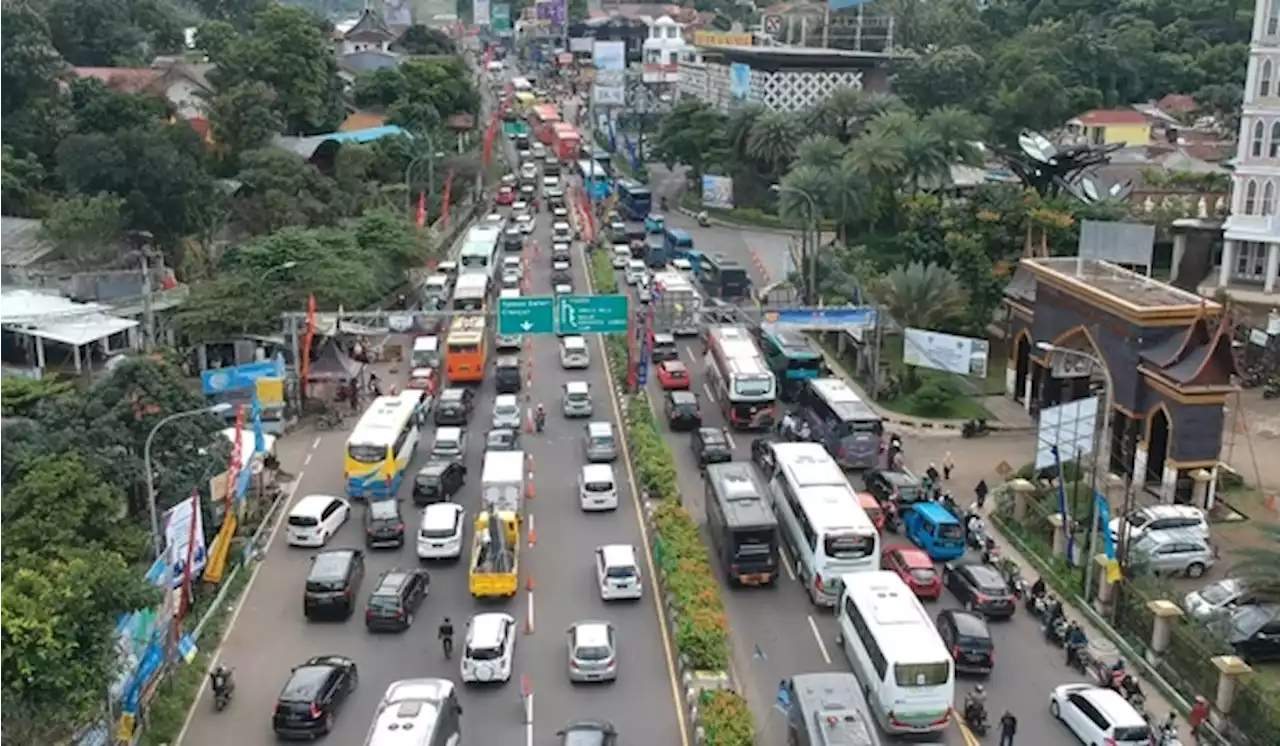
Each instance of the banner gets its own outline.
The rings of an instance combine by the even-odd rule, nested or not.
[[[624,106],[626,102],[626,51],[625,42],[595,40],[593,47],[593,64],[596,71],[593,93],[595,104],[610,106]]]
[[[698,30],[693,33],[693,44],[698,45],[721,46],[752,46],[754,42],[754,37],[752,33],[741,33]]]
[[[749,65],[735,62],[730,64],[730,97],[732,102],[739,104],[749,102],[751,95],[751,69]]]
[[[717,209],[733,209],[733,177],[709,175],[703,174],[702,179],[702,206]]]
[[[275,359],[236,366],[211,369],[203,371],[201,375],[202,392],[206,395],[216,394],[253,388],[259,378],[284,378],[285,366],[283,355],[278,355]]]
[[[306,397],[310,366],[310,357],[316,329],[316,303],[314,295],[309,295],[308,300],[306,326],[301,353],[302,359],[298,364],[300,375],[299,385],[302,396]]]
[[[478,27],[490,25],[490,0],[473,0],[473,25]]]
[[[181,587],[187,572],[187,557],[191,556],[191,571],[193,575],[202,571],[206,564],[208,555],[204,537],[202,519],[195,501],[191,499],[185,499],[164,513],[163,533],[173,559],[171,567],[174,588]]]
[[[981,339],[971,338],[912,328],[907,328],[904,333],[904,345],[903,360],[906,365],[962,375],[985,378],[988,371],[989,341]]]
[[[511,6],[507,3],[501,3],[492,6],[491,10],[492,22],[493,31],[502,32],[510,31],[512,27],[510,15]]]
[[[1096,516],[1103,539],[1104,553],[1107,559],[1106,576],[1109,583],[1116,583],[1122,579],[1122,575],[1117,558],[1115,545],[1110,531],[1108,527],[1111,519],[1109,504],[1105,496],[1100,492],[1095,492]]]
[[[560,26],[564,26],[566,22],[567,12],[567,0],[540,0],[536,6],[536,19],[546,21],[553,25]]]

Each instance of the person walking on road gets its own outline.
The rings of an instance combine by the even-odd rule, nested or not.
[[[950,481],[952,472],[955,466],[954,460],[950,451],[945,454],[942,465],[943,471],[943,479],[946,481]]]
[[[1187,721],[1192,733],[1194,739],[1197,744],[1201,742],[1201,735],[1203,727],[1209,716],[1210,710],[1210,706],[1208,700],[1203,696],[1197,696],[1193,707],[1188,715]]]
[[[999,746],[1014,746],[1014,739],[1017,728],[1017,719],[1010,710],[1006,710],[1000,720],[1000,735]]]

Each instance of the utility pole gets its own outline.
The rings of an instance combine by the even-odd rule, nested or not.
[[[144,351],[149,353],[154,351],[156,339],[156,326],[153,301],[153,288],[151,280],[149,259],[153,237],[149,231],[129,231],[127,238],[140,259],[141,270],[144,329]]]

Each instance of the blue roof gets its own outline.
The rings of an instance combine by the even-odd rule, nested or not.
[[[680,239],[690,239],[691,237],[689,233],[681,229],[672,228],[668,228],[667,231],[673,238]]]
[[[913,509],[920,512],[922,516],[931,520],[935,523],[948,523],[959,524],[959,519],[944,507],[936,503],[930,502],[922,502],[914,505]]]
[[[323,140],[343,143],[352,141],[362,143],[370,142],[388,136],[402,135],[411,136],[408,132],[399,126],[389,125],[382,126],[344,132],[336,132],[318,136]]]

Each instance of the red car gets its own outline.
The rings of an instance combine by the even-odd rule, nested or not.
[[[942,592],[941,579],[935,568],[932,560],[925,551],[915,547],[903,546],[893,546],[884,548],[881,558],[881,566],[883,570],[891,571],[898,574],[918,598],[938,600]]]
[[[657,373],[661,385],[664,390],[689,389],[691,381],[687,367],[681,361],[664,361],[658,367]]]
[[[886,516],[882,507],[874,495],[868,492],[859,492],[858,497],[860,505],[876,527],[877,531],[883,533],[886,521]]]
[[[513,188],[504,186],[505,187],[501,187],[496,197],[496,204],[508,206],[513,204],[515,200],[515,194]]]

